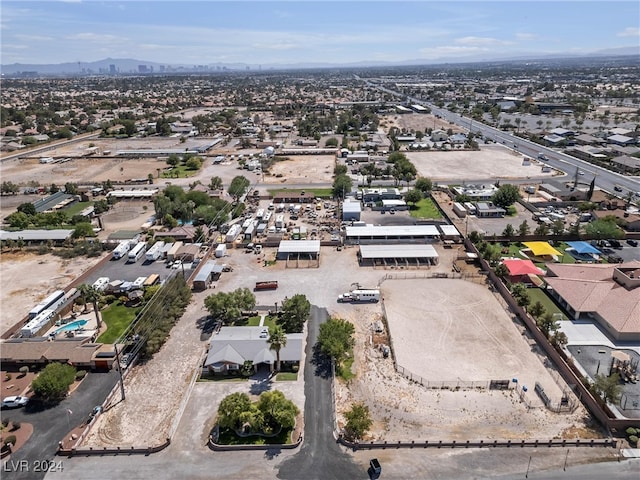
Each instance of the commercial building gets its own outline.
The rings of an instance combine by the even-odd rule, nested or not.
[[[385,245],[360,245],[358,256],[359,263],[362,265],[407,267],[412,266],[424,266],[437,265],[439,260],[439,256],[433,246],[428,244],[387,244]]]

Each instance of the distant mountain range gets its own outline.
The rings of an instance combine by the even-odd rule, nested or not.
[[[0,73],[7,75],[21,74],[26,75],[65,75],[102,74],[129,74],[133,73],[146,74],[204,71],[204,72],[289,70],[333,68],[353,68],[429,65],[491,62],[502,61],[538,61],[564,59],[573,59],[614,56],[640,56],[640,46],[631,46],[600,50],[581,55],[577,55],[573,53],[559,54],[544,54],[536,55],[531,53],[496,55],[492,55],[485,58],[476,55],[464,57],[448,58],[444,57],[430,60],[419,59],[401,60],[394,62],[366,61],[346,63],[330,63],[326,62],[310,63],[270,64],[221,63],[196,65],[161,63],[132,59],[117,59],[107,58],[99,61],[89,62],[80,61],[55,64],[25,64],[15,63],[0,66]]]

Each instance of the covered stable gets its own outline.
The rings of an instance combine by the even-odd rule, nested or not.
[[[440,230],[442,240],[446,242],[456,242],[456,243],[461,241],[461,235],[457,228],[453,225],[438,225],[438,229]]]
[[[558,257],[562,257],[562,253],[557,250],[553,247],[547,242],[525,242],[523,243],[526,248],[524,252],[526,254],[528,250],[532,256],[541,261],[557,261]]]
[[[515,259],[506,259],[502,262],[508,270],[508,276],[507,280],[511,283],[522,283],[530,285],[541,286],[543,285],[543,281],[538,277],[545,274],[545,272],[534,264],[531,260]]]
[[[277,259],[286,261],[286,267],[299,267],[303,266],[312,267],[319,267],[320,253],[320,240],[281,240],[279,244],[277,255]],[[301,261],[306,263],[301,263]]]
[[[194,290],[203,290],[209,287],[214,280],[218,279],[223,270],[223,265],[217,265],[215,261],[209,260],[201,267],[196,276],[194,280],[193,285]]]
[[[438,229],[435,225],[404,225],[382,226],[368,224],[357,226],[346,226],[346,243],[354,244],[367,243],[403,241],[410,243],[424,243],[436,241],[440,239],[440,233]]]
[[[589,243],[584,241],[573,241],[566,244],[570,246],[565,251],[571,255],[575,259],[579,261],[592,262],[597,261],[599,256],[603,254],[601,251]]]
[[[424,244],[388,244],[386,245],[361,245],[358,254],[358,260],[361,266],[383,266],[408,267],[413,266],[417,267],[438,265],[439,257],[435,249],[432,245]]]

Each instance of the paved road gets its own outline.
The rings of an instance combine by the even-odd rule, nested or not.
[[[34,431],[28,442],[19,450],[8,459],[8,463],[3,461],[2,479],[9,479],[38,480],[44,478],[46,472],[34,472],[34,467],[39,462],[52,459],[58,462],[62,459],[55,456],[59,441],[63,439],[70,429],[80,424],[87,418],[93,407],[102,403],[117,381],[118,377],[115,370],[105,373],[90,373],[74,393],[53,408],[41,409],[35,403],[31,404],[25,409],[9,411],[3,411],[3,417],[34,425]],[[69,415],[68,410],[74,412]]]
[[[350,456],[344,453],[333,437],[333,403],[331,391],[331,378],[330,363],[314,351],[320,324],[328,318],[328,311],[313,306],[308,327],[308,336],[306,349],[305,380],[305,419],[304,442],[300,452],[283,462],[279,471],[278,478],[296,480],[300,479],[309,480],[349,479],[368,478],[367,472],[354,463]]]

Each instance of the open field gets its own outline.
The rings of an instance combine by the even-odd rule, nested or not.
[[[289,157],[289,160],[275,162],[269,171],[270,175],[265,175],[264,180],[267,183],[287,184],[306,183],[310,184],[317,183],[331,183],[333,180],[333,172],[335,165],[335,157],[332,155],[297,155]],[[280,179],[277,175],[281,175]]]
[[[499,145],[481,145],[481,149],[477,151],[407,151],[406,155],[415,165],[419,175],[430,178],[434,181],[445,180],[458,180],[463,181],[467,179],[515,179],[531,177],[553,177],[555,172],[543,173],[539,163],[533,162],[527,166],[522,165],[523,155]]]
[[[337,407],[340,415],[347,410],[352,402],[361,401],[369,407],[374,421],[369,438],[392,441],[412,439],[543,439],[558,436],[578,436],[587,438],[599,434],[587,427],[587,414],[580,405],[573,413],[556,414],[545,409],[533,390],[535,381],[541,382],[553,402],[559,401],[562,390],[556,383],[557,374],[548,372],[544,357],[518,326],[514,325],[500,303],[484,285],[460,280],[435,279],[387,280],[381,286],[390,327],[390,333],[398,363],[426,380],[449,381],[454,389],[428,388],[408,380],[396,372],[391,358],[384,359],[380,351],[372,342],[371,325],[381,315],[357,310],[347,317],[356,325],[355,369],[357,376],[347,384],[337,382]],[[455,390],[455,385],[467,381],[514,377],[528,386],[527,399],[535,407],[530,409],[521,402],[516,391]],[[443,271],[443,260],[437,269]]]

